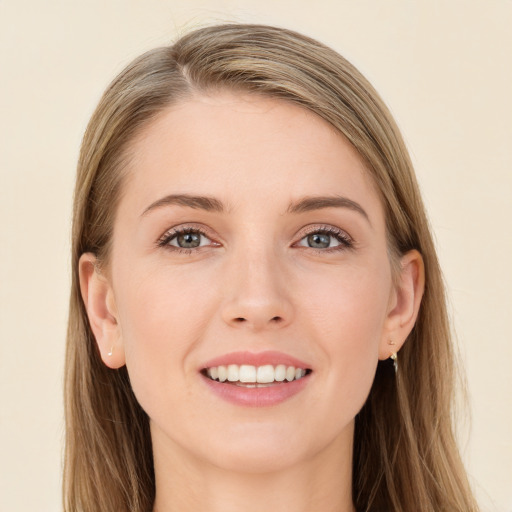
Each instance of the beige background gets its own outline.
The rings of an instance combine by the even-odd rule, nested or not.
[[[298,30],[328,43],[355,63],[377,87],[397,118],[413,156],[431,218],[447,280],[453,318],[467,371],[473,420],[471,430],[461,421],[461,444],[471,477],[484,511],[512,512],[512,342],[510,332],[512,313],[512,171],[512,0],[318,0],[174,1],[170,0],[44,1],[0,0],[0,512],[59,511],[63,425],[61,390],[69,274],[69,239],[71,196],[78,148],[85,125],[104,87],[134,56],[149,48],[171,41],[181,31],[214,21],[250,21],[277,24]]]

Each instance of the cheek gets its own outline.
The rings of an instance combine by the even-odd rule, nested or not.
[[[307,327],[309,332],[317,332],[316,338],[323,360],[322,366],[326,369],[324,377],[325,381],[324,389],[333,391],[332,400],[346,406],[343,414],[347,413],[347,419],[351,418],[359,411],[367,397],[373,381],[378,361],[379,346],[383,337],[391,284],[391,274],[388,267],[377,262],[373,265],[353,266],[333,270],[330,274],[310,281],[307,288],[312,291],[304,296],[304,310],[309,313],[303,319],[309,323]]]
[[[187,363],[187,358],[199,342],[205,326],[210,320],[212,313],[212,288],[204,286],[200,276],[187,272],[168,271],[163,267],[138,269],[134,266],[129,277],[119,281],[116,292],[123,344],[126,355],[126,363],[134,391],[141,404],[147,411],[161,399],[169,400],[169,387],[175,390],[187,387],[182,375],[195,373],[195,369]],[[181,393],[172,393],[172,399],[179,397]]]
[[[391,286],[391,274],[388,267],[377,261],[373,264],[357,265],[348,265],[342,268],[334,268],[326,272],[316,274],[304,272],[301,278],[303,284],[301,293],[305,312],[324,334],[326,340],[338,340],[334,348],[340,350],[361,348],[365,345],[379,342],[387,312]]]
[[[119,309],[123,330],[123,336],[131,350],[140,349],[144,350],[150,346],[181,351],[190,343],[190,339],[194,337],[194,330],[199,330],[208,315],[207,303],[211,301],[212,286],[204,286],[205,280],[199,273],[184,269],[171,269],[161,265],[149,266],[134,268],[129,277],[119,281],[116,291],[116,301],[119,305]]]

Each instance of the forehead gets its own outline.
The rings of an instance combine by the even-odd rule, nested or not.
[[[193,193],[217,197],[234,208],[247,201],[262,201],[276,203],[296,200],[305,195],[352,195],[354,200],[379,203],[373,182],[360,156],[341,134],[328,123],[312,112],[286,101],[250,94],[223,92],[207,95],[195,95],[166,109],[140,133],[130,147],[130,161],[125,193],[134,208],[140,210],[163,195],[174,193]]]

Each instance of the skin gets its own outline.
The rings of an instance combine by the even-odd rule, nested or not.
[[[99,269],[92,254],[83,254],[80,263],[81,285],[92,328],[105,364],[114,369],[126,364],[136,397],[150,417],[157,489],[155,512],[284,510],[352,512],[351,473],[354,418],[367,398],[378,362],[399,349],[415,323],[423,289],[423,268],[420,254],[412,250],[401,258],[401,274],[393,281],[386,243],[385,220],[382,205],[360,157],[345,139],[321,118],[299,107],[279,100],[224,92],[193,97],[166,110],[142,132],[129,149],[133,156],[115,220],[112,250],[108,264]],[[208,360],[240,349],[255,352],[275,349],[305,361],[313,371],[304,390],[277,406],[245,408],[225,401],[211,393],[197,369]],[[345,206],[290,213],[289,206],[307,196],[342,196],[358,204],[366,214]],[[223,213],[170,203],[146,209],[169,194],[190,194],[213,197],[224,205]],[[202,228],[201,246],[185,253],[178,250],[176,237],[170,241],[168,231],[175,227]],[[312,248],[307,235],[335,229],[343,238],[327,234],[331,248]],[[167,246],[157,244],[167,235]]]

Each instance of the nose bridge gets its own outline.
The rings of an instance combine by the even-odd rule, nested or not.
[[[283,265],[276,250],[263,244],[256,244],[248,245],[244,244],[232,253],[229,259],[228,266],[225,301],[222,313],[224,321],[233,326],[245,327],[255,330],[271,327],[283,326],[290,322],[292,313]]]

